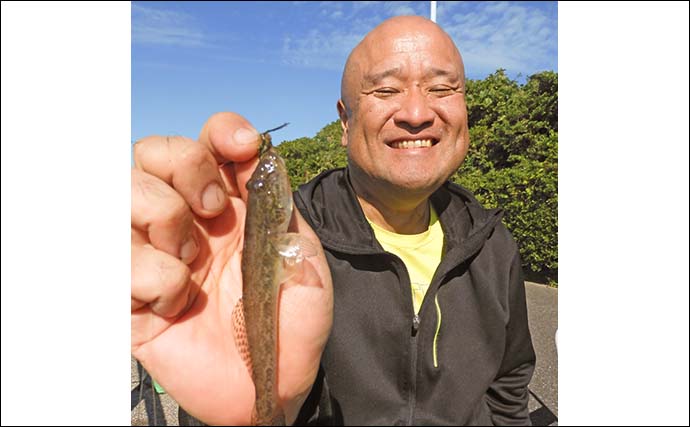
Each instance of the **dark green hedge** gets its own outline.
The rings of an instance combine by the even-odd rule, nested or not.
[[[334,121],[319,131],[315,137],[311,138],[304,137],[282,143],[276,148],[285,160],[293,189],[310,180],[325,170],[347,166],[347,150],[340,145],[342,130],[339,121]]]
[[[555,72],[544,72],[530,76],[523,86],[507,77],[502,69],[482,80],[468,80],[467,85],[467,96],[471,141],[471,147],[465,162],[451,179],[470,189],[486,207],[502,207],[505,211],[504,221],[517,240],[527,275],[534,280],[556,284],[558,267],[557,171],[558,151],[558,77]]]

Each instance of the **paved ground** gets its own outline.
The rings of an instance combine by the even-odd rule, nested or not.
[[[558,383],[557,356],[554,337],[557,328],[558,308],[558,296],[557,289],[527,282],[526,287],[530,326],[534,346],[537,357],[537,363],[534,375],[529,387],[530,395],[529,407],[532,421],[535,426],[557,426],[558,402]],[[140,388],[139,381],[140,373],[137,366],[136,360],[132,358],[132,397],[131,426],[154,425],[178,426],[177,405],[167,394],[155,395],[149,377],[144,374],[144,387]]]
[[[558,311],[558,296],[557,289],[527,282],[526,287],[529,320],[533,343],[537,357],[537,362],[534,375],[529,386],[531,393],[529,405],[532,421],[535,426],[557,426],[558,402],[558,361],[554,337],[557,329]]]
[[[178,426],[178,405],[168,394],[155,394],[148,375],[144,375],[144,384],[141,388],[139,378],[141,375],[140,368],[138,368],[136,360],[132,357],[131,366],[131,390],[131,403],[132,407],[131,416],[131,426],[138,426],[156,425],[163,426]]]

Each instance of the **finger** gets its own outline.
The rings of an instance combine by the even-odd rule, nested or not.
[[[295,208],[293,212],[289,226],[287,231],[299,233],[305,239],[311,242],[313,250],[316,252],[315,256],[311,256],[304,259],[301,274],[299,281],[302,287],[311,287],[322,288],[328,294],[332,294],[332,279],[328,264],[325,258],[325,253],[318,237],[311,227],[302,216],[300,211]]]
[[[236,177],[235,166],[237,164],[230,162],[222,165],[219,169],[220,175],[223,183],[226,189],[226,192],[229,197],[241,197],[241,194]]]
[[[136,244],[142,246],[146,244],[151,244],[148,238],[148,234],[146,231],[139,229],[135,227],[131,227],[131,243]]]
[[[318,256],[324,256],[323,248],[318,237],[311,227],[302,216],[300,211],[294,206],[288,229],[288,231],[298,233],[314,244]]]
[[[246,203],[248,195],[248,191],[246,185],[254,171],[259,161],[258,157],[249,161],[241,163],[237,163],[233,165],[235,174],[236,186],[240,196]]]
[[[132,312],[148,304],[153,312],[164,317],[170,317],[178,315],[187,304],[189,295],[189,285],[190,271],[188,267],[179,260],[164,252],[148,246],[132,245],[131,264],[131,286]]]
[[[287,279],[280,285],[283,290],[294,286],[322,287],[322,279],[314,265],[306,258],[295,263],[289,263],[284,261],[282,267],[288,275]]]
[[[182,197],[162,180],[137,169],[133,169],[131,181],[132,204],[131,209],[131,222],[133,227],[146,233],[149,241],[154,247],[181,259],[184,263],[189,264],[196,258],[199,248],[198,239],[192,213]],[[132,233],[133,241],[140,243],[141,239],[138,233]]]
[[[151,136],[138,141],[134,147],[134,159],[136,168],[144,171],[159,178],[175,189],[183,198],[196,214],[205,218],[211,218],[223,211],[227,204],[227,196],[225,187],[219,171],[219,167],[213,155],[206,146],[188,138],[177,136]]]
[[[248,161],[257,156],[260,140],[260,135],[252,125],[244,118],[236,113],[228,112],[215,113],[206,123],[205,123],[199,136],[199,142],[209,148],[211,152],[215,157],[218,164],[223,164],[229,162],[238,163]]]
[[[238,114],[229,112],[222,112],[214,115],[205,123],[199,137],[200,142],[208,147],[219,163],[223,165],[221,172],[227,189],[232,189],[234,195],[239,196],[246,201],[247,197],[246,184],[257,163],[260,135],[248,121]]]

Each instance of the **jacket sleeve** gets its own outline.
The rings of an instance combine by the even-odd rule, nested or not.
[[[511,267],[508,295],[508,313],[509,317],[506,327],[506,346],[500,369],[486,396],[490,412],[493,425],[531,425],[528,407],[529,394],[527,388],[534,371],[536,359],[529,330],[524,281],[519,253],[516,251]]]

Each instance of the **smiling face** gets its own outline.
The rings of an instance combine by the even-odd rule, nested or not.
[[[448,179],[461,164],[467,152],[469,141],[464,85],[464,73],[462,60],[452,40],[435,24],[421,17],[406,16],[389,19],[374,30],[354,49],[346,65],[342,85],[342,100],[337,104],[343,126],[343,145],[348,146],[348,158],[355,189],[362,188],[377,194],[387,194],[398,199],[427,197]]]

